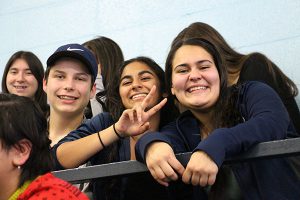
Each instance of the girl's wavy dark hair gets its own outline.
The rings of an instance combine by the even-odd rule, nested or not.
[[[51,142],[48,137],[47,126],[47,122],[45,117],[38,104],[34,101],[27,97],[18,96],[13,94],[1,93],[0,96],[0,138],[2,147],[8,151],[12,148],[21,148],[19,145],[19,141],[26,138],[32,145],[29,158],[21,168],[22,171],[19,182],[20,187],[25,181],[34,179],[38,176],[51,171],[53,166],[53,163],[50,152],[50,144]]]

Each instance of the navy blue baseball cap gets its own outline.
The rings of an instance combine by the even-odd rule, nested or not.
[[[80,60],[82,62],[86,65],[91,74],[93,82],[94,82],[97,76],[98,71],[98,67],[97,62],[95,57],[90,50],[79,44],[68,44],[60,47],[48,58],[47,63],[47,68],[48,68],[54,65],[57,60],[61,58],[68,57]]]

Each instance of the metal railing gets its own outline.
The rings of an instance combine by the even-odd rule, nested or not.
[[[78,168],[65,170],[55,171],[52,173],[56,176],[72,183],[80,183],[85,182],[94,179],[117,176],[121,176],[144,172],[148,171],[147,167],[143,163],[136,161],[125,161],[121,162],[118,162],[87,167],[83,168]],[[295,138],[291,139],[279,140],[276,141],[264,142],[256,145],[248,151],[236,157],[226,160],[223,164],[230,164],[238,162],[247,161],[252,161],[258,159],[281,157],[293,156],[300,155],[300,138]],[[181,163],[185,166],[189,160],[191,153],[184,153],[176,155],[176,156]]]

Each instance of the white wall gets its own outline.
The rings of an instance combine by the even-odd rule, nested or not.
[[[298,56],[300,49],[300,0],[294,0],[204,0],[84,0],[66,0],[62,1],[54,0],[11,0],[0,2],[0,25],[1,29],[0,46],[0,74],[2,74],[4,66],[11,55],[18,50],[28,50],[37,54],[44,64],[49,56],[58,46],[68,43],[82,43],[99,35],[110,37],[120,45],[127,59],[140,55],[151,57],[163,66],[171,42],[178,32],[191,23],[197,21],[205,22],[216,28],[234,48],[244,53],[258,51],[267,55],[291,78],[295,81],[300,89],[300,60]]]

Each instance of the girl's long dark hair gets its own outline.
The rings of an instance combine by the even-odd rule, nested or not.
[[[239,83],[250,80],[254,80],[261,81],[267,84],[273,88],[279,95],[281,99],[285,105],[295,127],[298,132],[300,131],[300,127],[299,122],[300,118],[299,113],[299,107],[296,102],[294,98],[298,95],[298,89],[296,84],[288,77],[281,71],[281,69],[266,56],[263,54],[258,52],[254,52],[249,54],[244,54],[240,53],[230,46],[220,33],[215,29],[211,26],[205,23],[201,22],[196,22],[191,24],[187,27],[182,30],[175,38],[172,43],[173,47],[177,42],[187,40],[191,38],[201,38],[205,39],[215,46],[215,47],[222,57],[223,63],[225,64],[229,77],[234,77],[230,79],[229,85],[232,85],[238,76],[239,77],[238,82]],[[243,66],[251,66],[254,65],[261,66],[266,69],[267,73],[263,76],[267,76],[265,78],[261,77],[255,78],[255,76],[251,77],[251,74],[243,73]],[[244,80],[243,74],[247,78]]]
[[[227,73],[226,68],[222,60],[222,58],[217,50],[214,45],[205,39],[201,38],[192,38],[185,40],[181,40],[176,43],[172,45],[171,49],[167,57],[165,68],[165,72],[166,84],[167,92],[169,96],[172,96],[171,90],[172,84],[172,63],[175,54],[179,48],[185,45],[189,45],[198,46],[205,49],[213,58],[215,64],[219,74],[220,82],[220,94],[215,106],[213,114],[214,122],[214,127],[217,128],[223,126],[231,120],[224,119],[223,115],[224,116],[230,111],[226,111],[226,114],[225,113],[224,107],[228,104],[229,92],[227,88]]]
[[[167,58],[166,65],[166,76],[168,92],[170,94],[171,90],[172,80],[172,63],[175,54],[177,50],[181,47],[185,45],[189,45],[198,46],[205,49],[213,58],[215,64],[219,74],[220,82],[220,94],[218,99],[213,110],[213,125],[214,129],[224,127],[231,127],[237,124],[242,122],[242,117],[236,107],[236,102],[238,98],[240,87],[240,85],[234,85],[227,88],[227,73],[226,66],[222,60],[220,54],[213,44],[205,39],[201,38],[189,38],[191,39],[177,41],[177,43],[173,44],[169,54]],[[218,173],[216,183],[212,186],[210,191],[208,195],[208,199],[211,200],[223,199],[225,183],[225,176],[227,176],[227,169],[221,168]]]
[[[95,56],[97,61],[101,66],[101,71],[102,79],[104,90],[97,93],[95,99],[101,104],[104,111],[110,112],[109,107],[106,106],[106,102],[107,98],[106,97],[114,87],[117,83],[115,77],[116,72],[118,72],[120,67],[124,61],[124,57],[122,51],[120,47],[116,42],[109,38],[102,36],[96,38],[83,43],[83,45],[92,51]],[[89,118],[92,115],[91,110],[88,110],[86,114]]]
[[[160,84],[160,94],[166,93],[165,78],[163,69],[153,60],[151,58],[145,57],[140,56],[140,57],[133,58],[125,61],[119,68],[118,72],[114,74],[115,84],[108,88],[106,92],[106,99],[105,106],[109,111],[114,121],[117,121],[120,117],[122,113],[125,109],[122,102],[119,92],[119,88],[121,75],[125,67],[134,62],[139,62],[147,65],[155,73],[159,80]],[[165,106],[161,109],[160,122],[160,127],[176,119],[179,113],[177,109],[173,103],[168,100]],[[118,159],[118,150],[121,143],[114,143],[109,146],[108,152],[107,163],[114,162]],[[106,184],[105,189],[108,200],[110,198],[107,196],[114,195],[106,191],[111,191],[114,186],[118,185],[117,179],[113,179],[109,181],[111,183]]]
[[[179,41],[186,40],[192,38],[202,38],[208,41],[213,44],[223,58],[223,62],[226,66],[228,74],[233,74],[239,72],[246,61],[250,57],[255,54],[258,54],[264,61],[268,67],[269,72],[272,77],[274,84],[279,83],[283,85],[276,87],[282,89],[279,91],[277,90],[278,93],[287,95],[287,97],[296,97],[298,94],[298,89],[295,83],[289,78],[269,59],[265,55],[256,52],[248,54],[242,54],[233,49],[226,41],[220,33],[215,29],[211,26],[205,23],[201,22],[196,22],[191,24],[180,32],[174,39],[172,43],[172,46],[176,44]]]
[[[2,80],[2,92],[7,93],[9,93],[6,83],[7,74],[8,74],[10,68],[14,62],[18,59],[23,59],[28,65],[31,72],[37,81],[38,83],[38,87],[36,92],[34,96],[35,101],[37,102],[43,111],[46,117],[49,111],[49,107],[47,103],[47,98],[46,94],[43,89],[43,84],[44,70],[43,66],[41,62],[37,56],[31,52],[25,51],[18,51],[11,56],[6,65],[3,73]]]

